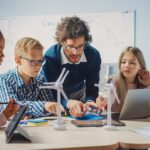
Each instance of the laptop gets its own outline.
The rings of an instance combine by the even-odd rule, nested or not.
[[[120,121],[121,120],[136,119],[148,117],[150,116],[150,89],[130,89],[132,90],[128,90],[128,92],[126,96],[124,104],[119,117]]]
[[[9,143],[15,142],[16,143],[29,142],[31,141],[29,136],[27,132],[22,127],[18,125],[20,120],[21,120],[25,113],[27,109],[27,106],[29,105],[25,104],[24,105],[20,105],[19,108],[18,112],[17,112],[9,123],[5,131],[6,137],[6,142]]]

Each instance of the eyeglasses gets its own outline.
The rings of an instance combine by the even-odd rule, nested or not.
[[[37,66],[38,65],[43,66],[46,62],[46,60],[44,58],[40,60],[32,60],[21,56],[21,58],[22,58],[28,61],[31,66]]]
[[[84,49],[86,45],[85,43],[80,45],[76,47],[75,47],[71,45],[67,45],[63,44],[63,47],[68,50],[72,50],[72,51],[76,50],[80,51]]]

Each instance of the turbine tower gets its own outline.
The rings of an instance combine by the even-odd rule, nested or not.
[[[57,92],[57,120],[55,122],[55,129],[58,130],[66,130],[66,126],[62,124],[64,123],[63,122],[61,116],[61,94],[62,94],[64,98],[68,101],[68,99],[63,89],[63,85],[64,81],[66,78],[69,72],[69,71],[65,69],[67,68],[63,68],[63,69],[60,75],[56,81],[57,82],[46,82],[42,85],[44,86],[40,86],[41,89],[46,89],[44,88],[51,89],[55,89]]]
[[[115,87],[113,82],[109,83],[106,83],[106,87],[105,87],[107,90],[108,101],[107,108],[107,123],[104,127],[105,129],[110,130],[117,130],[115,126],[112,125],[111,111],[112,101],[112,95],[113,97],[113,94],[116,99],[119,105],[120,103],[120,101],[117,95]],[[97,86],[100,90],[99,86],[100,88],[100,82],[99,84],[95,84],[95,86]]]

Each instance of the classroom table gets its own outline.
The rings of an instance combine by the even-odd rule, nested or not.
[[[78,150],[76,149],[83,150],[114,150],[120,148],[118,147],[127,148],[132,148],[139,149],[146,148],[150,147],[150,137],[139,134],[132,131],[131,130],[135,128],[147,126],[150,126],[150,119],[144,119],[127,121],[123,121],[126,125],[127,126],[117,127],[118,131],[110,131],[106,130],[102,127],[77,127],[71,123],[70,119],[64,117],[66,128],[67,126],[67,130],[63,131],[56,131],[54,128],[53,121],[51,120],[48,125],[39,127],[24,127],[29,134],[33,142],[29,143],[11,143],[7,144],[5,141],[5,135],[4,130],[2,127],[0,130],[0,150],[11,149],[18,150],[29,149],[60,150]]]

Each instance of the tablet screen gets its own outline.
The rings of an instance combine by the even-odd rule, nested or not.
[[[16,129],[19,122],[21,120],[25,113],[27,108],[27,104],[23,105],[20,105],[19,108],[18,112],[17,112],[9,123],[7,127],[5,132],[8,139],[10,139],[12,136],[15,129]]]

